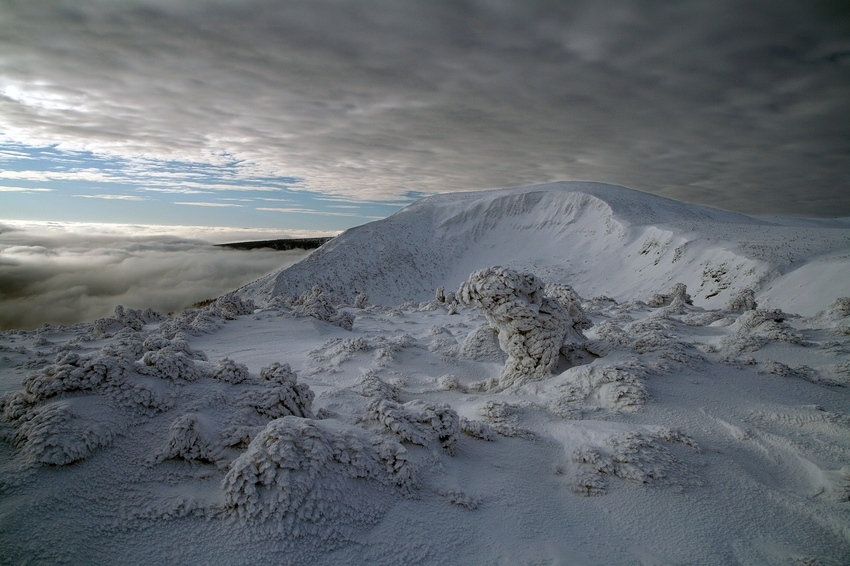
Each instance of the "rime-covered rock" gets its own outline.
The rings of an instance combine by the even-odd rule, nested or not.
[[[496,266],[473,272],[459,288],[458,297],[463,306],[475,306],[482,310],[491,326],[497,331],[500,347],[508,356],[499,381],[499,388],[506,388],[517,382],[542,378],[551,374],[557,365],[561,348],[567,342],[578,342],[582,340],[581,334],[574,328],[572,319],[567,311],[555,300],[545,296],[543,283],[532,274]]]

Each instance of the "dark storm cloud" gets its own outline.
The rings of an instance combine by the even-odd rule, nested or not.
[[[396,198],[414,191],[426,193],[525,184],[556,179],[590,179],[615,182],[665,195],[753,213],[850,215],[850,15],[841,2],[733,1],[632,2],[528,0],[224,1],[103,1],[45,2],[29,0],[0,6],[0,131],[9,139],[32,144],[61,143],[94,150],[190,161],[242,159],[244,174],[289,175],[305,179],[310,189],[361,198]]]

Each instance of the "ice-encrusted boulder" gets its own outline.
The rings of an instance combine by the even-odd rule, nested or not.
[[[500,347],[508,356],[498,384],[498,388],[506,388],[517,382],[542,378],[551,374],[558,364],[561,348],[567,343],[579,343],[583,339],[568,311],[556,300],[545,296],[543,283],[533,274],[518,272],[498,265],[474,272],[469,277],[459,288],[457,296],[461,305],[478,307],[484,314],[492,328],[497,331]]]

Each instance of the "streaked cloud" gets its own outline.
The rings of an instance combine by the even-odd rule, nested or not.
[[[178,205],[189,206],[212,207],[229,207],[244,208],[246,205],[242,205],[233,203],[207,202],[193,202],[179,201],[172,204]]]
[[[0,5],[4,31],[0,43],[0,131],[7,142],[122,157],[139,180],[159,167],[159,181],[145,180],[145,186],[205,190],[275,190],[274,184],[248,180],[288,177],[302,180],[295,189],[356,199],[404,203],[410,195],[515,185],[559,179],[590,179],[613,182],[673,197],[754,213],[850,215],[850,104],[850,9],[845,1],[731,0],[669,2],[597,0],[460,0],[453,2],[378,0],[168,0],[77,0],[73,2],[13,2]],[[221,169],[223,181],[162,169],[169,160]]]

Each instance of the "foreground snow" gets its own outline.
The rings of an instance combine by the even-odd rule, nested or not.
[[[7,563],[94,563],[547,564],[743,563],[842,564],[850,561],[850,304],[843,281],[808,281],[806,273],[846,273],[849,229],[812,223],[805,230],[646,197],[624,189],[582,185],[445,196],[415,205],[390,219],[351,231],[293,268],[177,319],[126,309],[96,323],[0,334],[0,376],[3,441],[0,445],[0,543]]]

